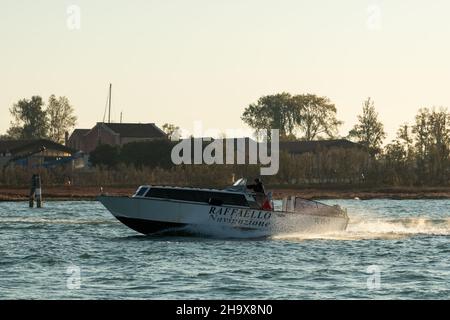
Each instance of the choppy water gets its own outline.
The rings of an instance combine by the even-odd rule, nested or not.
[[[29,210],[26,203],[0,203],[0,299],[85,299],[89,298],[184,299],[348,299],[356,298],[377,299],[450,299],[450,200],[373,200],[367,201],[347,200],[329,201],[325,203],[337,203],[349,209],[350,223],[347,231],[336,234],[303,236],[299,234],[284,235],[264,240],[217,239],[197,237],[141,236],[119,223],[98,202],[47,202],[44,209]]]

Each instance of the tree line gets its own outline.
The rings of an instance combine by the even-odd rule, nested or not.
[[[450,184],[450,114],[447,108],[419,108],[413,124],[404,123],[399,127],[396,138],[383,147],[386,134],[383,124],[379,121],[373,100],[369,98],[363,102],[362,112],[358,117],[358,121],[344,138],[351,140],[360,144],[370,156],[370,161],[366,160],[362,174],[365,180],[375,183],[384,183],[394,185],[441,184]],[[242,120],[255,130],[257,136],[261,130],[280,129],[280,140],[311,140],[337,137],[338,128],[343,122],[337,119],[335,106],[328,98],[310,94],[292,96],[289,92],[261,97],[256,103],[248,105],[242,116]]]
[[[328,98],[311,94],[293,95],[285,92],[279,94],[264,96],[248,106],[242,114],[242,120],[254,130],[257,137],[263,130],[280,129],[280,140],[312,140],[336,138],[347,138],[361,145],[363,150],[318,150],[314,153],[295,156],[284,153],[280,155],[280,172],[276,176],[265,179],[277,184],[358,183],[374,185],[448,185],[450,181],[450,114],[447,108],[428,107],[419,109],[412,123],[404,123],[400,125],[396,138],[385,145],[386,133],[376,111],[374,101],[370,98],[364,101],[357,122],[344,137],[338,135],[339,127],[344,123],[337,118],[337,108]],[[76,120],[73,109],[67,98],[51,95],[45,108],[42,97],[36,96],[18,101],[10,110],[13,120],[7,134],[8,139],[24,139],[47,138],[60,143],[64,141],[64,133],[74,127]],[[100,145],[90,156],[91,163],[96,167],[108,170],[116,170],[125,166],[137,170],[157,169],[163,172],[175,170],[170,159],[170,152],[174,144],[170,141],[157,141],[155,142],[135,142],[120,147],[105,145]],[[228,174],[229,170],[237,174],[258,172],[253,166],[220,166],[214,167],[214,173]],[[162,129],[171,137],[179,128],[172,124],[165,124]],[[176,170],[190,170],[184,165]]]
[[[323,135],[330,137],[337,135],[338,127],[343,123],[336,118],[336,107],[328,98],[310,94],[302,95],[294,95],[285,92],[274,95],[263,96],[255,103],[250,105],[245,109],[241,119],[248,125],[255,130],[255,135],[258,136],[262,130],[270,132],[270,129],[279,129],[280,139],[285,140],[296,140],[298,131],[302,131],[304,140],[312,140],[320,138]]]

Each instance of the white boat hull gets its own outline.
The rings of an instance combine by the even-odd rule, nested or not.
[[[329,207],[306,208],[300,212],[291,212],[269,211],[224,205],[220,206],[184,201],[164,199],[151,199],[128,197],[100,196],[99,201],[121,222],[138,232],[148,234],[175,228],[190,228],[194,231],[215,235],[222,230],[231,230],[239,232],[230,236],[239,236],[246,233],[256,237],[261,237],[292,233],[299,233],[312,234],[333,232],[345,230],[348,223],[348,218],[346,214],[336,214],[336,209]]]

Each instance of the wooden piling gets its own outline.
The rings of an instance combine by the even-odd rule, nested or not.
[[[34,207],[35,188],[35,175],[34,173],[31,179],[30,189],[29,200],[29,207],[32,208]]]
[[[40,175],[36,175],[36,198],[37,208],[41,208],[42,206],[42,194],[41,183],[41,179]]]
[[[30,191],[29,202],[29,207],[32,208],[34,207],[34,201],[36,198],[36,202],[37,208],[42,208],[42,195],[41,180],[40,175],[36,174],[33,174],[31,181]]]

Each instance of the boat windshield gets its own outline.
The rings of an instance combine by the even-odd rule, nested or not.
[[[246,186],[247,184],[247,179],[243,178],[240,178],[240,179],[236,181],[233,185],[234,186]]]
[[[225,189],[225,190],[229,191],[242,192],[246,192],[247,179],[243,178],[237,180],[233,185]]]
[[[144,196],[147,191],[150,188],[142,186],[140,187],[139,187],[134,196],[136,196],[140,197]]]

